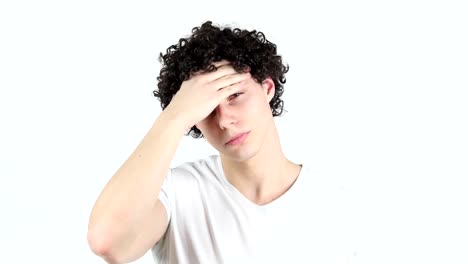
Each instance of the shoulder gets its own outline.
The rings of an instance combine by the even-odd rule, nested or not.
[[[218,196],[223,193],[224,187],[221,175],[218,168],[218,155],[213,155],[191,161],[187,161],[171,168],[163,186],[165,191],[171,198],[173,205],[177,205],[177,208],[190,211],[202,208],[207,201],[204,197],[209,196]]]
[[[219,156],[217,155],[212,155],[190,161],[187,161],[175,166],[170,169],[170,177],[174,180],[178,181],[182,180],[185,181],[196,180],[196,181],[213,179],[213,176],[218,176],[219,170],[218,164]]]
[[[197,173],[203,173],[207,171],[205,170],[212,170],[216,169],[217,163],[218,155],[211,155],[205,157],[196,159],[191,161],[187,161],[180,164],[171,168],[172,173],[176,172]]]

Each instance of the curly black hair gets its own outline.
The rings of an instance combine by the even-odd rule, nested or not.
[[[275,44],[267,40],[262,32],[255,30],[250,31],[245,29],[226,27],[222,28],[213,25],[212,21],[206,21],[199,27],[193,27],[191,36],[179,39],[178,43],[167,48],[166,54],[160,53],[159,61],[162,65],[158,79],[157,89],[153,91],[153,95],[159,99],[163,110],[168,106],[173,97],[180,88],[182,82],[189,79],[191,74],[199,71],[208,72],[216,70],[212,63],[225,59],[231,62],[234,69],[238,72],[242,72],[249,66],[251,75],[259,84],[269,77],[275,82],[275,94],[270,103],[273,116],[280,116],[283,112],[284,103],[281,97],[284,91],[283,85],[286,81],[285,75],[289,70],[289,65],[283,65],[281,56],[277,54],[277,48]],[[197,127],[193,126],[186,135],[190,134],[194,138],[204,137]]]

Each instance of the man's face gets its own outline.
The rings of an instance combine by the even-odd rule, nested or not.
[[[261,149],[266,135],[273,123],[273,118],[271,109],[269,103],[273,97],[275,92],[274,82],[269,77],[261,83],[257,83],[253,78],[249,78],[245,83],[239,92],[231,95],[219,104],[212,113],[200,122],[196,124],[197,128],[201,131],[208,142],[221,153],[237,161],[243,161],[251,158]],[[239,139],[229,142],[234,136],[243,135]]]

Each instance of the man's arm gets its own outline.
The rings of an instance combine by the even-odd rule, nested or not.
[[[178,120],[163,111],[136,149],[110,180],[103,190],[95,204],[90,217],[88,229],[88,242],[93,252],[102,257],[109,263],[126,263],[137,259],[145,254],[163,235],[168,225],[166,210],[157,197],[179,143],[184,135],[184,126],[172,120]]]

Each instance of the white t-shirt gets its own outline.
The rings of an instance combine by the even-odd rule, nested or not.
[[[322,264],[335,263],[345,264],[354,263],[358,248],[354,243],[353,228],[348,203],[348,199],[340,187],[318,176],[308,164],[302,164],[301,172],[292,187],[284,194],[269,204],[260,206],[252,202],[236,189],[225,177],[219,155],[213,155],[202,159],[185,163],[171,169],[164,182],[159,197],[168,212],[169,226],[163,237],[151,250],[156,263],[281,263],[318,263]]]

